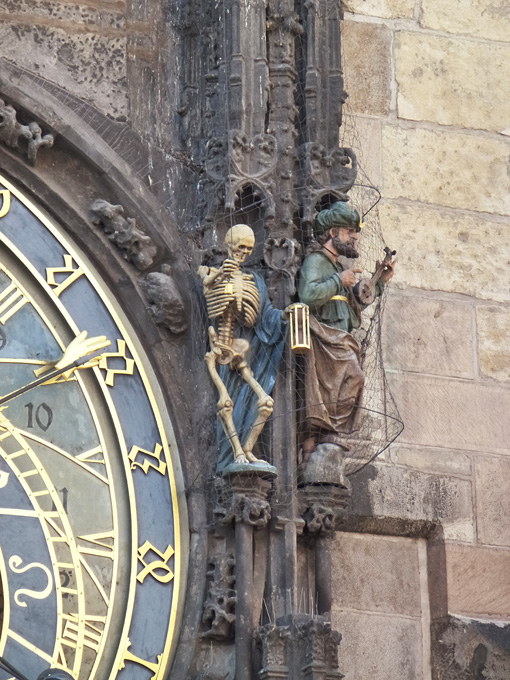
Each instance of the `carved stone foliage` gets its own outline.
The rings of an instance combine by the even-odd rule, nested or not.
[[[139,270],[144,270],[150,267],[153,263],[157,253],[157,249],[149,236],[136,226],[136,220],[132,218],[124,218],[124,206],[111,204],[105,200],[99,198],[91,205],[92,223],[102,227],[108,239],[112,241],[119,249],[126,260],[130,262]]]
[[[51,134],[43,134],[39,125],[35,122],[31,122],[26,125],[21,123],[17,119],[17,113],[15,109],[0,99],[0,141],[9,147],[24,150],[30,163],[35,166],[38,151],[42,147],[51,147],[54,142],[54,136]]]
[[[271,506],[267,499],[271,484],[267,479],[276,476],[268,470],[254,470],[252,466],[246,465],[244,470],[227,475],[227,479],[219,477],[215,479],[215,486],[217,501],[214,511],[214,515],[219,524],[228,525],[234,522],[238,523],[243,522],[257,528],[265,527],[271,517]]]
[[[171,333],[178,334],[182,333],[187,330],[188,324],[184,302],[171,273],[171,268],[167,265],[163,265],[160,272],[153,272],[148,274],[141,283],[141,286],[149,305],[149,311],[153,319],[156,324],[166,326]]]
[[[205,638],[220,640],[228,639],[233,637],[234,631],[236,597],[235,588],[235,559],[231,554],[213,558],[210,570],[206,573],[210,583],[207,597],[204,603],[202,621],[206,629],[201,637]]]
[[[261,678],[267,678],[277,674],[281,676],[288,674],[288,653],[289,641],[291,634],[291,627],[287,625],[276,626],[272,624],[268,624],[259,628],[257,632],[257,639],[262,649],[262,667]]]
[[[269,503],[265,500],[258,498],[253,498],[249,496],[240,494],[234,494],[230,502],[227,506],[219,505],[215,508],[215,515],[220,523],[225,524],[229,524],[234,521],[237,523],[244,522],[255,527],[262,527],[266,526],[271,516],[271,508]]]
[[[262,667],[258,675],[264,680],[281,679],[286,678],[294,680],[340,680],[343,676],[338,669],[338,649],[341,639],[340,633],[331,629],[331,622],[320,616],[300,615],[289,615],[279,620],[274,624],[270,624],[260,627],[257,633],[257,639],[262,650]]]
[[[332,508],[318,503],[316,503],[308,508],[304,515],[304,519],[306,523],[306,532],[313,535],[318,535],[333,534],[335,530],[335,513]]]

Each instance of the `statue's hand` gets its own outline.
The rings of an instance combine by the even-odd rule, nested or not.
[[[110,345],[110,342],[105,335],[87,338],[87,331],[83,331],[75,338],[74,338],[65,350],[63,355],[59,361],[55,364],[54,369],[59,370],[69,366],[85,356]]]
[[[285,321],[289,321],[288,320],[295,303],[294,303],[290,305],[289,305],[283,310],[281,312],[281,319]]]
[[[346,287],[353,287],[356,283],[356,274],[362,273],[362,269],[349,268],[351,269],[344,270],[341,275],[343,285]]]
[[[381,274],[380,278],[383,283],[386,284],[390,281],[394,274],[395,266],[397,260],[395,259],[390,263],[386,265],[386,269]],[[376,263],[376,270],[380,267],[380,263],[378,260]]]

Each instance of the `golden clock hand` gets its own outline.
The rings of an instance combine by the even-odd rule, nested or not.
[[[105,336],[99,336],[87,339],[87,332],[83,331],[69,344],[60,360],[42,367],[33,372],[37,375],[44,373],[53,366],[56,369],[32,382],[0,398],[0,406],[34,388],[38,386],[52,381],[57,377],[67,372],[71,372],[81,367],[97,365],[98,356],[90,360],[84,359],[88,354],[108,346],[111,344]]]

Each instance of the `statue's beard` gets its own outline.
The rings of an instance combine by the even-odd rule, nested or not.
[[[332,237],[332,244],[339,256],[343,256],[352,259],[358,258],[359,254],[356,250],[354,246],[349,243],[342,242],[338,237]]]

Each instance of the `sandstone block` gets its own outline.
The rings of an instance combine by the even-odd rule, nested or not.
[[[358,113],[367,113],[373,115],[385,115],[390,111],[391,53],[391,33],[387,27],[379,24],[374,24],[345,20],[342,25],[343,62],[345,66],[345,89],[349,94],[348,109]],[[372,58],[374,54],[378,55],[377,59]]]
[[[507,491],[510,487],[510,460],[493,457],[476,457],[475,462],[475,470],[477,510],[477,522],[479,541],[486,544],[505,546],[510,546],[510,495]]]
[[[398,268],[391,286],[426,288],[464,294],[483,299],[505,302],[510,300],[510,286],[508,280],[508,252],[507,245],[510,241],[510,225],[501,224],[484,218],[419,206],[402,206],[395,204],[384,204],[379,211],[383,232],[386,240],[398,253]],[[388,332],[391,332],[392,320],[387,318]]]
[[[364,679],[387,680],[425,680],[423,674],[423,663],[422,638],[420,622],[412,619],[401,619],[387,616],[363,614],[354,612],[341,612],[335,608],[332,612],[333,628],[341,631],[343,636],[339,653],[340,670],[345,676],[345,680],[359,680]]]
[[[510,550],[448,544],[446,553],[449,609],[450,613],[476,618],[510,619],[510,581],[508,577],[510,566]]]
[[[481,136],[448,131],[435,131],[424,129],[405,129],[388,125],[383,128],[382,162],[384,181],[384,195],[393,198],[403,198],[450,207],[510,215],[510,177],[507,171],[510,146],[508,142]]]
[[[33,26],[26,24],[14,26],[0,23],[0,42],[2,56],[13,61],[19,66],[36,73],[49,80],[57,83],[73,94],[83,99],[87,99],[103,113],[115,117],[124,116],[128,113],[126,83],[126,38],[122,35],[118,37],[107,37],[91,33],[68,33],[61,29]]]
[[[332,569],[332,588],[335,595],[334,606],[339,609],[351,609],[421,617],[420,581],[417,540],[413,539],[340,532],[335,536]]]
[[[347,12],[364,15],[386,18],[413,18],[414,14],[414,0],[344,0],[344,7]]]
[[[428,520],[441,522],[446,538],[470,542],[474,540],[473,517],[473,505],[471,480],[464,480],[444,475],[427,474],[419,471],[385,465],[377,465],[366,472],[351,477],[352,487],[352,509],[354,514],[415,520]]]
[[[471,0],[467,2],[460,0],[421,0],[421,16],[420,23],[423,27],[452,33],[469,35],[486,38],[490,40],[508,41],[510,33],[510,7],[508,3],[497,0]]]
[[[382,183],[381,170],[381,120],[359,115],[353,116],[345,116],[343,125],[340,132],[340,145],[352,147],[356,154],[359,163],[366,175],[374,185],[378,186]],[[355,185],[350,191],[351,200],[355,202],[358,189]]]
[[[510,60],[510,46],[483,43],[462,39],[453,39],[411,32],[398,32],[395,41],[395,60],[398,89],[397,109],[399,117],[414,120],[425,120],[444,125],[454,125],[469,128],[501,132],[509,127],[508,102],[510,98],[510,70],[507,65]]]
[[[458,380],[452,380],[390,375],[390,386],[406,428],[398,441],[402,444],[409,443],[434,447],[459,449],[463,451],[485,451],[495,453],[510,454],[510,391],[494,385],[486,385]]]
[[[1,0],[0,11],[10,13],[12,17],[21,20],[26,19],[33,23],[37,23],[38,17],[54,22],[56,27],[58,22],[67,22],[85,25],[91,28],[95,26],[102,28],[115,29],[122,28],[126,25],[124,16],[112,2],[111,10],[107,7],[96,8],[88,4],[73,3],[64,3],[59,0]]]
[[[473,318],[471,305],[461,302],[449,302],[414,296],[406,296],[396,293],[389,296],[386,304],[383,342],[385,364],[388,368],[400,370],[470,378],[474,376]]]
[[[472,464],[471,457],[467,454],[455,450],[435,449],[428,447],[414,447],[397,444],[391,446],[390,458],[392,463],[398,465],[413,468],[425,472],[436,474],[442,474],[458,476],[471,476],[472,472]]]
[[[477,322],[479,362],[481,372],[486,376],[503,381],[510,381],[510,348],[508,341],[510,334],[510,308],[502,307],[477,307]]]

